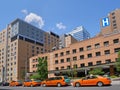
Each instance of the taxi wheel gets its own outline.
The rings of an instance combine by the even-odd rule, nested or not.
[[[100,87],[104,85],[103,84],[102,82],[98,82],[97,85],[98,86]]]
[[[30,86],[33,87],[32,83]]]
[[[75,85],[75,87],[80,87],[80,83],[78,82],[76,82]]]
[[[45,82],[42,86],[45,87],[46,87],[46,86]]]
[[[60,87],[62,86],[61,83],[57,83],[57,86]]]
[[[13,86],[16,87],[16,85]]]

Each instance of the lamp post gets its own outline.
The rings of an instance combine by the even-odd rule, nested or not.
[[[87,69],[85,69],[85,77],[87,74]]]
[[[6,81],[5,80],[5,68],[6,67],[2,66],[2,82]]]
[[[73,79],[73,74],[72,63],[70,58],[70,69],[72,77]]]
[[[27,59],[25,62],[25,80],[27,80]]]

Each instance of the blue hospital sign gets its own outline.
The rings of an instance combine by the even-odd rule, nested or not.
[[[103,18],[102,21],[102,26],[104,27],[109,26],[109,18]]]

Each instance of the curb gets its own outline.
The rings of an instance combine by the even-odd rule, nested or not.
[[[110,84],[115,85],[120,85],[120,81],[112,81],[112,83]]]

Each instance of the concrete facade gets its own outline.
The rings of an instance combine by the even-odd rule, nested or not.
[[[92,38],[71,44],[68,47],[64,48],[48,53],[40,55],[38,55],[34,57],[30,58],[30,72],[35,72],[37,69],[37,67],[36,67],[38,63],[37,60],[35,63],[34,61],[38,59],[38,57],[44,58],[42,57],[47,57],[48,62],[48,66],[49,76],[51,76],[55,75],[56,72],[63,72],[70,71],[74,66],[78,68],[76,69],[78,72],[82,70],[88,70],[98,67],[105,68],[103,67],[108,67],[112,76],[114,73],[114,65],[118,57],[118,53],[116,52],[120,51],[120,9],[116,9],[108,14],[107,18],[104,19],[105,21],[103,22],[103,18],[101,18],[100,23],[101,29],[100,33],[96,36]],[[103,26],[104,24],[104,28]]]
[[[48,66],[49,76],[53,76],[57,71],[64,72],[64,71],[68,71],[73,68],[74,64],[76,66],[78,71],[80,70],[93,68],[97,67],[101,67],[114,65],[115,61],[116,62],[118,55],[117,57],[117,53],[120,49],[120,32],[119,34],[115,34],[108,36],[102,36],[96,37],[86,40],[73,44],[72,43],[69,47],[54,51],[50,53],[47,53],[42,55],[38,55],[34,57],[30,58],[30,72],[36,71],[37,69],[36,65],[38,64],[37,60],[35,63],[34,61],[38,59],[38,57],[44,58],[42,57],[47,57],[48,62]]]
[[[90,33],[82,26],[78,26],[80,27],[77,27],[70,32],[66,34],[69,35],[69,34],[73,36],[76,40],[81,41],[87,39],[91,38],[90,37]]]
[[[27,23],[19,19],[16,19],[8,25],[6,29],[1,31],[0,34],[0,77],[1,75],[0,79],[3,81],[20,80],[24,79],[27,72],[29,72],[29,58],[38,54],[39,54],[52,51],[52,49],[55,45],[57,49],[59,46],[59,36],[52,32],[46,32]]]

